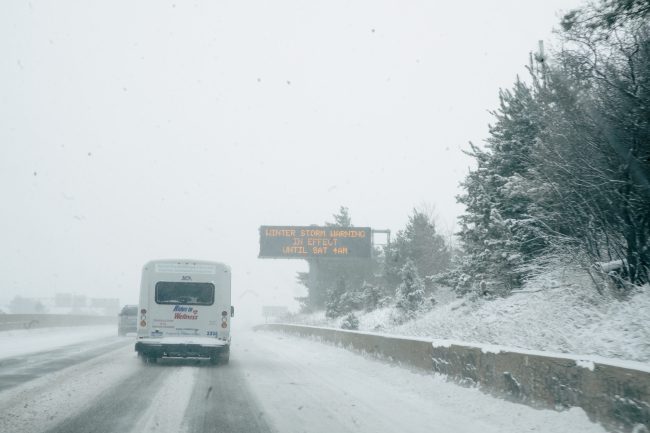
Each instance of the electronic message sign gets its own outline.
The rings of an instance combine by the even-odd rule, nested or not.
[[[260,258],[290,258],[294,259],[329,258],[370,258],[372,247],[372,232],[370,228],[364,227],[339,227],[301,226],[260,226]]]

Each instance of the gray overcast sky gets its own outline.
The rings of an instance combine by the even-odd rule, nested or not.
[[[426,202],[435,205],[441,228],[451,229],[461,209],[453,198],[471,162],[460,150],[487,137],[488,110],[497,107],[499,87],[510,87],[517,74],[524,75],[529,51],[535,50],[539,39],[549,40],[560,11],[580,5],[578,0],[523,1],[418,1],[336,0],[309,2],[303,0],[253,1],[8,1],[0,4],[0,226],[0,305],[17,295],[49,297],[58,292],[76,292],[95,297],[119,297],[124,302],[136,302],[141,264],[153,258],[187,257],[223,261],[233,266],[235,301],[248,289],[258,292],[260,303],[284,303],[299,293],[294,271],[306,269],[304,261],[258,260],[258,226],[265,224],[303,225],[324,223],[342,205],[349,206],[355,226],[402,229],[412,208]]]

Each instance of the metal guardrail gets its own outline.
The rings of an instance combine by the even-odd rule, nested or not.
[[[111,324],[117,324],[117,316],[102,316],[80,315],[33,314],[0,314],[0,331],[49,327],[81,326]]]
[[[265,324],[255,328],[295,334],[305,337],[315,338],[357,351],[392,360],[425,371],[439,373],[465,386],[478,386],[482,391],[537,408],[562,409],[576,406],[583,409],[592,421],[597,422],[612,432],[647,432],[650,428],[650,369],[633,369],[591,361],[584,361],[576,357],[549,356],[527,352],[487,350],[469,345],[449,344],[434,344],[431,340],[401,337],[317,327],[285,324]]]

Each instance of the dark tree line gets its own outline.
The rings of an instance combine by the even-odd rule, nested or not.
[[[394,305],[404,312],[405,316],[411,315],[424,305],[430,305],[427,297],[431,292],[431,287],[427,287],[424,277],[431,277],[448,270],[451,262],[451,251],[444,239],[437,231],[433,218],[425,212],[414,209],[405,228],[397,232],[392,242],[380,248],[375,248],[372,259],[309,259],[309,272],[298,273],[298,279],[308,290],[308,296],[299,299],[305,310],[314,310],[325,309],[327,317],[339,317],[360,310],[371,311],[383,305]],[[334,221],[325,224],[329,226],[353,227],[348,208],[341,207],[338,213],[333,215]],[[345,318],[345,326],[352,330],[356,321],[354,315]]]
[[[500,101],[484,147],[471,144],[468,153],[477,163],[462,182],[463,192],[457,200],[466,206],[457,235],[462,248],[455,256],[427,213],[414,209],[404,229],[399,231],[389,245],[376,250],[372,259],[359,261],[311,260],[310,271],[297,276],[308,289],[309,295],[301,301],[310,309],[324,309],[329,317],[345,316],[344,326],[353,330],[359,323],[352,312],[391,304],[408,318],[431,304],[434,283],[453,285],[461,294],[474,289],[483,294],[507,294],[552,261],[565,260],[560,266],[573,261],[589,272],[600,291],[602,281],[611,281],[624,294],[634,286],[650,282],[650,23],[650,0],[601,0],[565,14],[560,24],[561,47],[548,58],[539,52],[529,69],[530,79],[517,79],[512,88],[499,92]],[[342,207],[330,225],[353,226],[348,209]]]
[[[360,297],[356,294],[365,282],[373,279],[379,265],[376,259],[347,258],[343,259],[319,258],[308,259],[309,272],[298,273],[298,281],[308,289],[307,297],[299,299],[305,309],[323,309],[329,304],[335,304],[339,312],[338,304],[351,304],[355,309],[360,301],[356,300]],[[325,225],[331,227],[353,227],[351,218],[348,208],[341,206],[338,213],[333,215],[333,222],[326,222]],[[340,308],[341,312],[349,308]],[[340,297],[344,298],[341,303]]]
[[[566,254],[583,260],[585,269],[598,271],[594,264],[608,262],[605,272],[615,269],[620,288],[647,283],[650,279],[650,31],[648,20],[650,2],[638,0],[608,0],[573,11],[563,17],[560,34],[563,44],[551,61],[538,57],[541,67],[531,69],[531,85],[518,80],[512,90],[501,91],[499,106],[484,149],[472,145],[469,154],[475,158],[478,167],[468,174],[463,184],[465,192],[458,200],[466,206],[459,234],[465,254],[459,266],[458,288],[462,291],[487,283],[494,292],[506,292],[520,286],[528,275],[533,264],[552,254]]]

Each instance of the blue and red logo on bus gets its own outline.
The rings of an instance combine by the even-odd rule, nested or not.
[[[181,320],[198,320],[198,310],[188,306],[176,305],[173,309],[174,315],[174,319]]]

